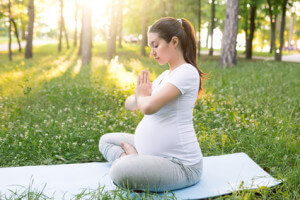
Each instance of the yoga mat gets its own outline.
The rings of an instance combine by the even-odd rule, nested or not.
[[[68,164],[43,166],[33,166],[0,168],[0,194],[2,198],[11,196],[14,192],[21,193],[29,190],[38,192],[42,191],[44,195],[58,199],[71,199],[75,195],[80,193],[86,189],[91,190],[95,190],[100,187],[104,186],[105,191],[113,190],[117,188],[112,182],[108,174],[110,164],[103,162],[96,162],[92,163]],[[275,179],[266,172],[258,165],[245,153],[237,153],[233,154],[223,155],[218,156],[204,157],[203,166],[203,174],[199,183],[193,186],[186,188],[172,191],[178,199],[199,199],[213,197],[231,193],[243,189],[255,189],[261,187],[272,187],[281,183],[281,181]],[[173,194],[169,193],[170,197]]]

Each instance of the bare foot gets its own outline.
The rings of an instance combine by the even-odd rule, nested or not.
[[[120,158],[121,157],[127,155],[138,154],[135,148],[131,145],[123,141],[121,142],[121,146],[125,152],[126,153],[121,154]]]

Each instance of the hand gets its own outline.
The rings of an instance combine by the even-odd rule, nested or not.
[[[140,75],[138,75],[137,81],[135,95],[136,93],[136,98],[140,96],[151,96],[152,90],[152,83],[150,81],[150,75],[149,73],[146,69],[142,71]]]

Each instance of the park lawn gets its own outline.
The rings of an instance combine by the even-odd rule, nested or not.
[[[111,62],[105,61],[105,45],[95,44],[93,50],[93,56],[91,64],[80,67],[80,60],[77,56],[77,51],[73,48],[58,53],[56,45],[52,44],[34,48],[34,59],[23,60],[24,55],[14,52],[13,61],[9,62],[6,54],[0,52],[0,163],[0,167],[35,165],[45,165],[67,163],[95,162],[105,161],[98,149],[98,142],[101,135],[111,132],[125,132],[134,133],[135,128],[143,115],[138,112],[129,112],[124,109],[124,102],[127,96],[133,93],[136,76],[145,67],[151,71],[151,81],[168,67],[158,65],[152,58],[139,56],[139,46],[127,45],[122,49],[118,49],[118,57]],[[201,56],[199,66],[204,72],[209,73],[210,79],[205,82],[205,93],[198,101],[194,111],[194,124],[197,136],[204,156],[208,156],[241,152],[245,152],[266,171],[276,178],[284,180],[283,184],[272,189],[264,188],[248,191],[241,191],[218,199],[300,199],[299,130],[299,81],[300,69],[297,63],[283,63],[271,61],[247,61],[243,59],[238,60],[238,65],[232,68],[224,69],[218,67],[218,57]],[[113,195],[99,192],[98,196]],[[12,200],[19,196],[11,196]]]

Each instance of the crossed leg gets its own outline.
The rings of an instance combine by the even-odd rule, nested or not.
[[[111,163],[122,156],[134,154],[138,154],[134,146],[134,136],[133,134],[125,133],[107,133],[109,134],[105,134],[100,138],[99,145],[99,149],[102,154],[106,160],[107,160]]]

